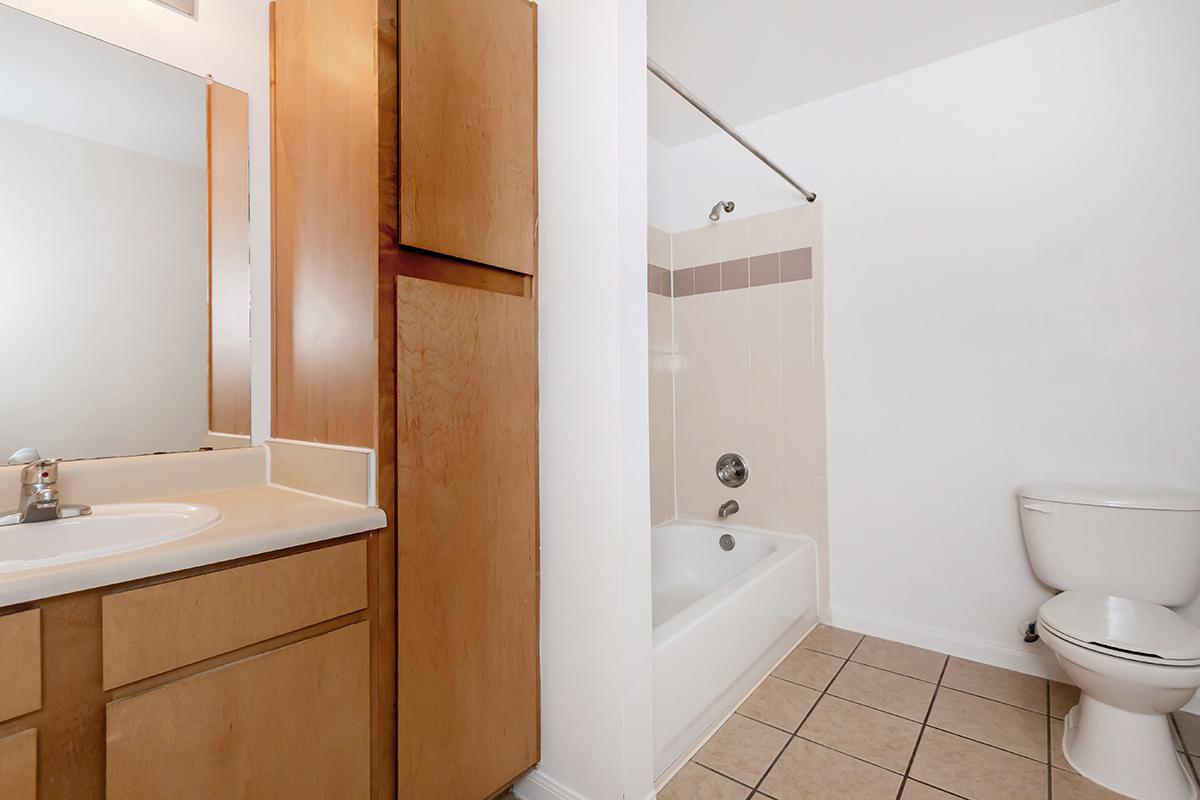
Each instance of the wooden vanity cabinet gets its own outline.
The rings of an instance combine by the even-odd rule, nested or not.
[[[0,720],[0,799],[77,800],[82,797],[121,800],[371,798],[371,752],[381,721],[372,704],[373,678],[379,671],[371,638],[379,620],[368,587],[377,556],[377,534],[368,534],[148,580],[37,601],[14,611],[0,610],[0,663],[10,651],[5,645],[19,640],[27,655],[31,635],[38,658],[25,659],[16,681],[0,683],[0,709],[14,716]]]
[[[369,623],[364,621],[181,679],[106,705],[107,798],[161,798],[173,800],[210,800],[214,798],[368,798],[370,794]]]

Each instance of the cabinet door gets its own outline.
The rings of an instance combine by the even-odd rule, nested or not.
[[[524,0],[400,0],[399,58],[400,150],[400,244],[530,275],[535,273],[537,203],[536,126],[536,7]]]
[[[406,797],[484,800],[534,764],[538,757],[537,508],[537,371],[534,299],[401,277],[397,281],[397,519],[398,755],[399,785],[408,789]]]
[[[348,799],[368,797],[370,764],[369,623],[362,622],[107,704],[107,800],[212,800],[265,800]]]
[[[0,798],[7,800],[35,800],[37,787],[37,731],[32,729],[5,737],[0,739]]]
[[[41,657],[41,614],[38,609],[0,616],[0,722],[41,709],[42,678]]]

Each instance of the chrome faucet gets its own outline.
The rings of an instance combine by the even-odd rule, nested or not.
[[[20,500],[18,509],[0,514],[0,526],[40,522],[89,515],[92,509],[85,505],[67,505],[61,503],[57,485],[59,459],[42,459],[36,450],[24,449],[14,454],[9,460],[10,464],[25,464],[21,474]]]
[[[740,506],[736,500],[728,500],[720,505],[718,512],[720,518],[724,519],[731,515],[736,513],[740,510]]]

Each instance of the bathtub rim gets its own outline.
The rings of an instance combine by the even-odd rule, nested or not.
[[[710,611],[724,601],[745,592],[757,580],[779,569],[786,561],[799,556],[809,546],[816,552],[817,544],[815,538],[806,534],[782,532],[742,525],[730,525],[684,519],[673,519],[654,525],[651,530],[652,538],[659,530],[675,525],[697,526],[711,530],[762,536],[776,543],[777,547],[774,552],[754,563],[748,568],[652,629],[652,650],[656,651],[686,633]]]

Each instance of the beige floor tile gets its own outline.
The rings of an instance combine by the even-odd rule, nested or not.
[[[797,646],[780,664],[772,674],[777,677],[818,690],[824,690],[840,669],[845,660]]]
[[[916,744],[921,727],[918,723],[831,696],[825,695],[801,728],[798,735],[834,749],[896,772],[902,773],[906,770]]]
[[[942,679],[942,684],[948,687],[996,700],[1043,714],[1047,713],[1047,680],[963,659],[951,657]]]
[[[791,732],[798,727],[820,696],[819,692],[801,685],[777,678],[768,676],[764,681],[738,709],[738,713]]]
[[[1194,768],[1200,773],[1200,756],[1189,756],[1190,759]]]
[[[959,800],[956,796],[926,785],[918,783],[910,779],[905,784],[904,789],[901,795],[901,800]]]
[[[745,800],[752,790],[694,763],[689,762],[676,774],[663,790],[657,794],[657,800]]]
[[[1055,800],[1128,800],[1125,795],[1113,792],[1092,782],[1076,773],[1056,769],[1052,771],[1052,795]]]
[[[910,774],[914,779],[972,800],[1045,800],[1047,793],[1047,769],[1045,765],[989,746],[931,728],[925,728]]]
[[[847,664],[829,688],[830,694],[919,722],[923,721],[934,695],[936,686],[922,681],[851,662]]]
[[[943,654],[896,642],[871,637],[867,637],[853,654],[853,661],[933,683],[938,681],[947,656]]]
[[[762,792],[780,800],[894,800],[902,780],[901,776],[803,739],[795,739],[786,749],[761,786]]]
[[[860,634],[820,624],[801,642],[803,647],[821,652],[841,658],[848,658],[864,637]]]
[[[1049,701],[1050,705],[1050,715],[1058,719],[1064,719],[1071,708],[1079,702],[1080,692],[1079,687],[1051,680]]]
[[[1187,752],[1194,755],[1200,755],[1200,716],[1181,711],[1174,714],[1184,746]]]
[[[1185,749],[1175,725],[1172,725],[1171,730],[1173,740],[1177,751],[1184,752]],[[1176,714],[1171,716],[1177,716]]]
[[[693,760],[740,782],[753,786],[758,782],[789,739],[790,735],[758,722],[735,714],[716,732],[696,755]]]
[[[938,691],[927,723],[931,726],[1046,763],[1048,746],[1047,716],[947,688],[943,686]]]
[[[1066,759],[1063,750],[1063,737],[1065,729],[1065,724],[1062,720],[1051,719],[1050,730],[1050,749],[1051,763],[1055,768],[1070,772],[1076,772]]]

